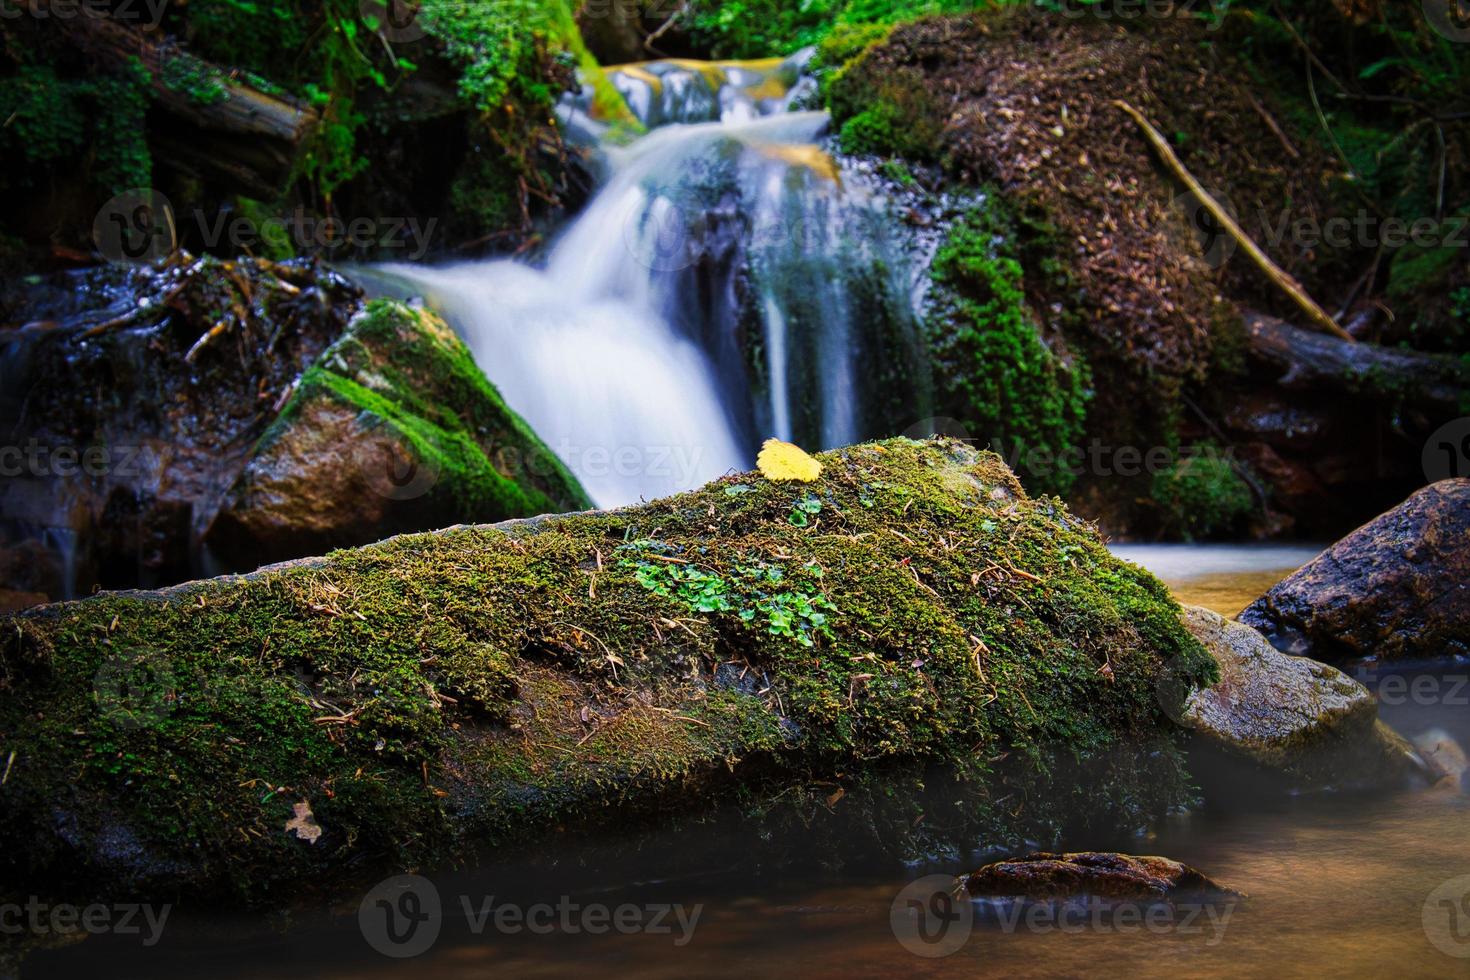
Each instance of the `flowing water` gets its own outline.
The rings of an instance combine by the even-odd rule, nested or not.
[[[454,323],[490,379],[580,479],[599,506],[615,506],[695,487],[727,471],[749,467],[762,438],[774,436],[823,449],[901,430],[919,414],[919,361],[908,279],[885,204],[860,174],[843,170],[819,145],[830,123],[826,113],[791,109],[810,83],[801,74],[802,58],[727,64],[669,62],[613,68],[609,75],[652,131],[622,146],[590,115],[591,91],[562,106],[570,130],[594,137],[606,177],[600,190],[539,262],[485,261],[434,268],[392,264],[373,272],[387,291],[419,296]],[[867,379],[879,371],[900,378],[914,413],[896,426],[867,407],[882,400]]]
[[[1470,800],[1450,788],[1391,795],[1284,795],[1278,790],[1238,787],[1145,833],[1122,827],[1033,844],[1058,849],[1110,849],[1163,854],[1197,867],[1249,895],[1243,903],[1166,925],[1104,917],[1008,924],[959,921],[944,931],[957,947],[946,956],[920,956],[937,948],[898,940],[890,916],[903,888],[924,875],[964,872],[994,857],[993,841],[974,839],[971,853],[937,856],[906,865],[877,856],[870,835],[852,831],[832,842],[823,823],[778,837],[741,824],[737,813],[718,827],[657,828],[631,858],[620,838],[504,859],[457,873],[429,874],[443,908],[433,946],[412,961],[385,956],[371,948],[359,926],[359,893],[322,912],[267,923],[180,913],[157,947],[110,937],[32,956],[25,973],[36,976],[247,977],[271,974],[288,961],[295,975],[337,978],[435,978],[607,976],[647,977],[805,975],[822,977],[969,976],[1315,977],[1324,974],[1429,977],[1470,976]],[[1470,666],[1440,663],[1357,672],[1380,696],[1382,717],[1408,737],[1436,729],[1462,743],[1470,742]],[[1223,596],[1222,610],[1242,604],[1241,574],[1275,577],[1310,551],[1231,546],[1119,549],[1202,594]],[[849,863],[836,872],[767,860],[769,854],[814,849],[818,843],[844,851]],[[485,910],[546,905],[554,926],[544,935],[508,918],[500,928]],[[676,906],[652,931],[620,931],[615,914],[653,926],[659,908]],[[593,908],[609,910],[607,920],[584,917]]]

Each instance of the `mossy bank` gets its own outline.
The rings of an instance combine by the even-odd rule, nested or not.
[[[327,871],[416,865],[468,854],[472,841],[494,844],[659,810],[694,811],[738,783],[742,792],[858,778],[889,763],[952,764],[982,785],[996,761],[1125,749],[1174,731],[1155,691],[1166,668],[1202,682],[1213,664],[1178,622],[1178,607],[1154,577],[1112,558],[1093,529],[1051,498],[1029,499],[999,459],[952,441],[897,440],[823,453],[824,473],[815,484],[772,483],[755,474],[730,475],[696,491],[628,509],[448,529],[154,593],[120,593],[32,610],[0,622],[0,753],[10,760],[0,811],[6,841],[3,881],[12,888],[204,892],[255,901]]]

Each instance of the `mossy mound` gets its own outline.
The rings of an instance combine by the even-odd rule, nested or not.
[[[1155,692],[1165,663],[1195,683],[1214,676],[1212,661],[1180,625],[1177,606],[1156,578],[1111,557],[1095,531],[1051,498],[1029,499],[999,459],[956,442],[894,440],[823,453],[824,474],[813,484],[772,483],[755,474],[730,475],[699,490],[631,508],[448,529],[154,593],[106,594],[0,621],[0,749],[12,760],[0,805],[5,883],[20,888],[154,891],[177,888],[257,899],[320,872],[463,857],[471,841],[498,843],[659,809],[691,812],[736,780],[743,792],[859,777],[889,764],[951,764],[978,780],[1003,756],[1038,760],[1058,750],[1074,759],[1167,738],[1173,727]]]
[[[574,477],[504,400],[479,369],[464,342],[434,313],[390,300],[373,301],[303,375],[283,412],[261,439],[210,530],[207,540],[220,556],[237,556],[247,566],[364,543],[398,532],[588,508],[592,505]]]

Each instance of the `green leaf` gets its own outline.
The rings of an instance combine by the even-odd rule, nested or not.
[[[1396,57],[1388,57],[1373,63],[1361,70],[1358,77],[1361,79],[1369,79],[1387,68],[1404,63],[1403,59]]]

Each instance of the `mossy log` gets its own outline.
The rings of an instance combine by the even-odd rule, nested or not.
[[[254,899],[327,872],[465,858],[473,842],[499,843],[661,811],[689,812],[738,789],[743,797],[819,781],[829,789],[890,764],[951,765],[984,785],[999,758],[1113,751],[1172,739],[1175,729],[1158,697],[1162,673],[1213,681],[1213,662],[1180,624],[1178,607],[1156,578],[1111,556],[1095,530],[1051,498],[1029,499],[998,457],[953,441],[892,440],[823,453],[816,483],[769,482],[758,474],[731,474],[697,491],[629,508],[451,528],[158,592],[105,594],[0,620],[1,881],[10,888],[207,892]]]
[[[109,17],[83,11],[82,16],[50,18],[52,23],[81,51],[104,65],[141,64],[151,77],[154,102],[166,115],[154,135],[170,163],[220,186],[266,200],[275,199],[285,188],[308,137],[319,121],[318,113],[280,92],[268,92],[241,77],[187,54],[172,40],[161,41]],[[31,9],[44,9],[39,0],[26,0]]]

